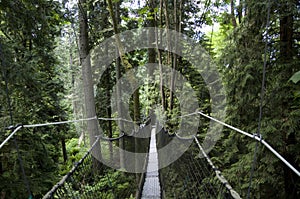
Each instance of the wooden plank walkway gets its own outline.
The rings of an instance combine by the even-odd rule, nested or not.
[[[159,171],[158,162],[158,156],[156,142],[156,137],[155,133],[156,129],[152,128],[151,134],[150,145],[148,161],[146,175],[142,193],[142,199],[160,199],[161,197],[161,190],[159,178],[159,174],[158,169]]]

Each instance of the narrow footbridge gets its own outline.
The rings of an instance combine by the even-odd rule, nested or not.
[[[145,157],[145,172],[141,174],[137,174],[121,171],[117,177],[113,172],[117,172],[117,170],[104,165],[99,162],[96,164],[92,154],[93,150],[101,139],[97,139],[91,148],[79,162],[75,165],[73,169],[58,182],[44,197],[44,199],[57,198],[123,198],[136,198],[149,199],[172,198],[240,198],[239,194],[233,190],[233,189],[222,175],[220,171],[213,165],[209,158],[204,152],[197,138],[195,136],[191,146],[180,158],[165,168],[160,169],[160,159],[158,151],[158,144],[157,139],[167,142],[173,139],[180,139],[179,137],[171,136],[163,130],[157,131],[153,125],[152,128],[148,128],[150,140],[148,138],[148,156]],[[124,180],[131,184],[131,189],[118,190],[116,182],[123,182]],[[101,183],[105,180],[111,183],[105,186]],[[198,158],[199,153],[205,154],[205,158]],[[96,165],[97,169],[93,169]]]
[[[120,133],[119,137],[104,137],[104,135],[96,136],[92,145],[78,162],[74,163],[73,168],[57,183],[44,195],[43,199],[130,199],[134,198],[141,199],[161,199],[169,198],[184,199],[188,198],[192,199],[213,198],[232,198],[237,199],[241,196],[233,189],[238,187],[232,187],[212,161],[201,144],[203,140],[195,135],[185,136],[175,133],[171,133],[165,130],[157,124],[144,122],[146,123],[137,128],[134,126],[132,121],[121,119],[129,124]],[[262,144],[296,174],[300,177],[300,172],[287,161],[261,137],[255,134],[248,133],[201,112],[195,112],[187,116],[200,115],[205,117],[245,136],[255,140]],[[12,133],[0,144],[0,148],[7,146],[8,141],[20,131],[32,128],[53,125],[58,125],[77,122],[100,119],[96,117],[87,119],[28,125],[18,125],[10,129]],[[172,150],[165,150],[167,146],[174,144]],[[176,155],[174,147],[183,152]],[[30,179],[24,178],[28,185]],[[31,195],[30,188],[28,187],[30,197]],[[24,177],[26,173],[23,171]]]
[[[142,191],[142,199],[147,199],[151,198],[152,199],[156,199],[161,198],[161,188],[159,178],[159,166],[157,149],[156,142],[156,137],[155,133],[156,129],[154,127],[151,131],[150,147],[146,173],[145,180]]]

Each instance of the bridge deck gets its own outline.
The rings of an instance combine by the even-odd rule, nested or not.
[[[150,145],[148,162],[147,167],[146,175],[142,193],[142,199],[160,199],[161,197],[161,191],[159,179],[159,175],[158,170],[159,170],[158,165],[158,159],[157,148],[156,143],[155,128],[152,128],[151,134]]]

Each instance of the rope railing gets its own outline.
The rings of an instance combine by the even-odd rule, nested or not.
[[[186,152],[191,156],[187,156],[184,160],[179,159],[183,165],[184,161],[191,163],[186,165],[178,171],[183,172],[175,175],[181,183],[180,187],[194,187],[194,189],[187,193],[186,196],[193,195],[193,193],[208,193],[216,196],[220,192],[230,198],[239,198],[239,196],[232,188],[227,181],[216,168],[212,163],[207,155],[202,154],[206,158],[206,163],[199,159],[196,162],[195,155],[192,159],[191,152]],[[94,159],[89,151],[94,147],[92,147],[86,154],[64,178],[56,185],[52,189],[45,197],[50,195],[50,198],[61,198],[62,193],[66,197],[76,198],[76,194],[88,194],[87,198],[91,197],[94,192],[101,193],[102,187],[97,188],[96,184],[104,178],[109,178],[109,175],[103,176],[99,175],[94,175],[92,167]],[[263,144],[267,148],[285,164],[299,176],[300,176],[300,172],[296,169],[287,161],[260,136],[256,134],[251,134],[237,128],[199,111],[180,117],[189,117],[197,114],[216,122],[239,133],[256,140]],[[95,117],[83,119],[58,122],[54,122],[42,124],[18,125],[8,128],[12,131],[0,145],[0,150],[21,128],[32,128],[51,125],[57,125],[98,119],[107,121],[110,120],[124,120],[124,122],[129,122],[125,119],[119,118],[100,118]],[[123,132],[116,138],[110,138],[103,136],[98,136],[96,141],[102,140],[108,142],[117,141],[121,139],[130,139],[134,137],[138,134],[137,130],[133,130],[131,134]],[[196,138],[192,136],[184,137],[177,133],[173,133],[172,135],[165,133],[170,139],[174,137],[184,142],[189,140],[194,139],[201,153],[205,153],[201,146]],[[168,187],[168,183],[165,179],[172,177],[168,173],[174,173],[177,168],[171,165],[170,168],[162,169],[162,181],[167,182],[164,186]],[[112,172],[114,171],[101,163],[101,167],[100,170],[106,170]],[[195,169],[198,164],[204,164],[203,168],[200,172]],[[217,182],[211,183],[207,176],[209,176],[213,179],[217,179]],[[111,188],[109,194],[116,194],[112,187]],[[170,192],[170,193],[175,194],[174,190],[169,191],[166,187],[166,193]],[[221,188],[217,189],[213,188],[216,184]],[[79,170],[86,170],[84,173],[80,173]],[[128,195],[135,195],[132,191]],[[132,142],[132,140],[127,140],[127,142]],[[144,127],[143,123],[140,128]],[[138,189],[138,185],[134,188]],[[99,176],[99,179],[94,177]],[[214,175],[211,174],[212,170]],[[124,197],[127,197],[125,193]]]
[[[195,135],[194,137],[195,141],[197,144],[202,154],[207,161],[211,167],[215,172],[216,176],[219,180],[226,188],[230,193],[232,197],[232,198],[236,199],[240,199],[240,197],[238,193],[236,192],[228,182],[225,177],[221,174],[221,172],[213,163],[209,157],[205,152],[203,148],[198,140],[198,139]]]
[[[93,173],[92,172],[91,168],[87,168],[92,164],[91,152],[96,144],[98,143],[100,138],[97,138],[93,145],[92,146],[87,152],[71,170],[71,171],[66,174],[43,198],[44,199],[57,198],[75,198],[75,194],[76,195],[80,193],[86,196],[87,195],[92,196],[93,194],[91,191],[82,193],[81,189],[80,187],[84,186],[93,185],[94,183],[88,179],[89,174]],[[85,172],[79,173],[78,170],[85,170]],[[92,191],[96,191],[97,187],[94,186]],[[83,184],[83,182],[88,182],[91,184]],[[73,185],[73,184],[77,186],[76,189]]]
[[[110,138],[103,135],[96,136],[96,140],[91,147],[69,172],[55,185],[52,188],[42,199],[67,198],[125,198],[134,198],[135,196],[140,194],[140,186],[143,175],[137,175],[134,173],[129,173],[123,172],[126,168],[120,168],[121,163],[118,161],[121,161],[119,150],[114,142],[122,139],[127,143],[135,144],[134,137],[126,134],[127,133],[121,131],[119,137]],[[97,160],[93,155],[98,152],[95,149],[100,141],[102,157],[101,161]],[[147,130],[143,126],[134,134],[142,133]],[[140,145],[147,147],[142,139]],[[109,148],[109,144],[112,144],[113,148]],[[125,150],[132,150],[132,148],[125,148]],[[139,149],[144,151],[147,149]],[[118,171],[117,167],[121,169]]]
[[[105,165],[98,160],[93,156],[93,151],[101,139],[101,137],[97,137],[97,138],[93,145],[72,169],[55,185],[53,187],[43,198],[44,199],[68,198],[72,199],[79,198],[83,199],[98,198],[132,198],[136,194],[136,190],[138,186],[135,174],[129,173],[125,173],[109,167]]]
[[[260,134],[251,134],[239,129],[217,119],[201,112],[197,112],[194,114],[200,114],[200,115],[216,122],[222,125],[239,133],[247,136],[261,143],[278,158],[287,166],[297,175],[300,177],[300,172],[292,165],[281,155],[270,145],[264,140]]]
[[[296,174],[300,177],[300,172],[283,157],[270,145],[264,140],[263,140],[261,136],[257,134],[251,134],[240,129],[225,123],[213,117],[203,113],[200,111],[195,111],[197,112],[187,114],[187,115],[180,116],[180,118],[191,116],[199,114],[200,115],[216,122],[239,133],[256,140],[263,144],[265,146],[278,158],[286,165]],[[134,123],[133,121],[125,120],[127,119],[117,118],[100,118],[92,117],[94,118],[90,118],[75,120],[66,121],[47,123],[42,124],[22,125],[17,125],[14,130],[0,145],[0,150],[4,145],[4,144],[10,140],[16,132],[22,128],[22,127],[26,128],[30,128],[44,126],[53,125],[57,125],[61,124],[78,122],[83,121],[93,120],[97,119],[102,120],[119,120],[127,122],[131,122]],[[180,138],[179,134],[177,137]],[[189,139],[191,138],[186,138]]]
[[[188,116],[200,115],[204,117],[220,124],[234,131],[246,136],[259,142],[262,144],[272,153],[279,159],[288,167],[297,175],[300,177],[300,171],[299,171],[292,165],[280,154],[266,141],[263,139],[260,133],[258,134],[251,134],[238,128],[221,121],[214,117],[208,115],[200,111],[195,111],[197,112],[187,114],[179,117],[177,118],[190,117]],[[175,134],[177,138],[182,139],[190,139],[181,137],[180,136]]]
[[[193,141],[191,145],[185,153],[178,159],[170,165],[160,170],[160,179],[162,183],[163,195],[164,198],[226,198],[239,199],[240,197],[238,193],[232,188],[219,169],[216,168],[212,162],[201,146],[197,138],[193,135]],[[184,142],[191,140],[189,137],[185,138],[181,137],[177,134],[170,135],[167,133],[161,133],[160,136],[164,136],[164,138],[160,137],[167,142],[171,139],[178,139]],[[204,158],[199,158],[199,152],[202,153]]]
[[[14,126],[7,127],[6,129],[8,130],[12,130],[12,131],[8,136],[0,145],[0,149],[17,133],[20,129],[25,128],[33,128],[47,126],[60,125],[65,124],[76,123],[86,121],[96,120],[109,121],[120,121],[134,124],[138,124],[139,122],[129,120],[122,118],[107,118],[101,117],[97,118],[95,115],[95,117],[79,119],[77,120],[71,120],[54,122],[50,122],[34,124],[18,124]],[[148,125],[150,120],[150,118],[146,118],[145,122],[144,120],[144,125]],[[142,123],[141,125],[143,125]],[[134,131],[133,133],[135,133]]]

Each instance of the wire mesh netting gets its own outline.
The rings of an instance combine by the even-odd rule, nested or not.
[[[92,151],[95,146],[99,141],[99,138],[91,149],[85,155],[73,168],[69,173],[62,178],[60,182],[55,185],[44,197],[44,199],[51,198],[88,198],[134,198],[137,190],[138,190],[138,182],[136,174],[119,171],[115,169],[109,167],[105,165],[99,161],[92,155]]]
[[[141,138],[137,138],[132,135],[124,133],[116,138],[110,138],[102,136],[99,136],[87,153],[83,157],[72,169],[69,173],[62,178],[44,197],[44,199],[57,198],[83,198],[134,198],[141,193],[141,183],[143,176],[138,172],[134,172],[137,167],[145,167],[149,143],[149,139],[146,135]],[[147,134],[151,127],[141,128],[135,133],[142,134]],[[131,155],[136,152],[143,161],[137,162],[134,156]]]
[[[177,198],[175,199],[184,198],[193,198],[191,199],[200,198],[233,198],[229,190],[227,189],[226,184],[222,183],[216,176],[215,170],[210,165],[205,158],[200,158],[199,156],[200,150],[195,141],[193,141],[190,146],[181,157],[168,166],[160,170],[160,180],[162,185],[163,195],[162,193],[163,198]],[[175,136],[171,136],[165,132],[161,132],[159,136],[161,140],[165,143],[169,142],[173,139],[179,140],[179,138]],[[160,154],[160,162],[164,158],[162,154]],[[180,142],[187,142],[187,140],[180,140]],[[164,147],[162,143],[160,143],[160,147]]]

